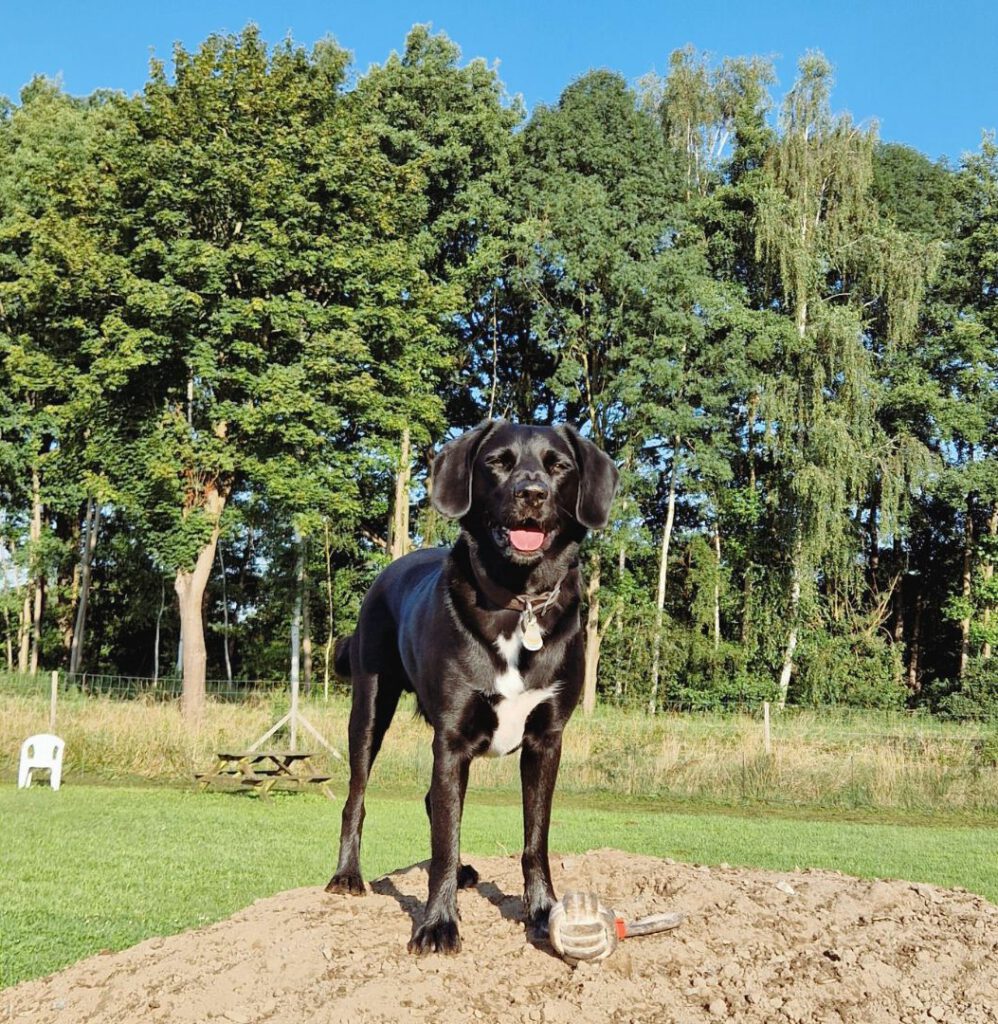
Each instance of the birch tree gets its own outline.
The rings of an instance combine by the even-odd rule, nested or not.
[[[830,112],[831,67],[819,53],[801,59],[798,78],[782,106],[780,137],[765,162],[765,180],[756,201],[756,255],[772,272],[783,313],[792,321],[795,339],[777,354],[779,372],[772,375],[762,404],[765,417],[774,426],[766,441],[776,466],[773,494],[786,561],[787,632],[779,678],[780,700],[787,700],[800,633],[802,603],[814,593],[816,567],[848,579],[852,571],[849,507],[863,501],[876,470],[879,437],[875,414],[876,381],[864,331],[868,297],[882,298],[896,332],[911,331],[926,269],[925,261],[892,261],[891,231],[879,221],[871,192],[874,133]]]

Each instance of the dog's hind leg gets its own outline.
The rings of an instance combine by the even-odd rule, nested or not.
[[[327,892],[361,895],[365,890],[360,869],[360,845],[365,814],[364,797],[370,772],[386,731],[394,715],[401,691],[396,679],[383,675],[362,672],[357,666],[353,669],[353,696],[349,727],[350,785],[342,816],[339,857],[336,871],[326,888]]]
[[[463,863],[458,866],[457,879],[457,889],[473,888],[479,882],[479,873],[471,866]],[[462,818],[468,782],[470,766],[470,761],[465,761],[461,767],[460,788],[460,807]],[[432,833],[432,810],[431,795],[432,791],[427,791],[424,802]]]

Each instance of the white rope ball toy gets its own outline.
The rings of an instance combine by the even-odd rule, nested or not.
[[[549,917],[549,938],[554,949],[571,965],[586,961],[597,961],[605,959],[613,953],[620,939],[633,936],[646,935],[673,929],[684,920],[681,913],[666,913],[651,915],[630,923],[617,916],[600,902],[596,894],[587,892],[568,892],[552,907]]]

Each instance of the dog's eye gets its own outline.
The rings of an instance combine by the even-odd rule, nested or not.
[[[563,457],[558,453],[552,450],[546,453],[543,458],[543,462],[545,469],[548,474],[554,476],[566,472],[571,468],[571,464]]]
[[[485,464],[491,469],[495,471],[509,471],[515,463],[515,455],[508,449],[491,453],[484,458]]]

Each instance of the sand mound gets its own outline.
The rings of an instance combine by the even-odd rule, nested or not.
[[[607,962],[570,968],[546,947],[527,943],[522,925],[518,858],[475,860],[483,882],[460,895],[464,951],[456,957],[413,958],[404,950],[427,893],[425,864],[380,879],[366,898],[333,897],[316,888],[298,889],[262,900],[219,923],[169,938],[155,938],[120,953],[94,956],[50,977],[15,986],[0,995],[0,1008],[10,1022],[86,1022],[90,1024],[229,1022],[233,1024],[482,1021],[584,1024],[591,1022],[825,1022],[973,1024],[998,1021],[998,907],[972,894],[905,882],[865,881],[825,871],[778,873],[728,868],[702,868],[602,849],[579,857],[553,858],[556,887],[594,890],[623,917],[678,909],[688,916],[683,926],[667,934],[626,940]]]

